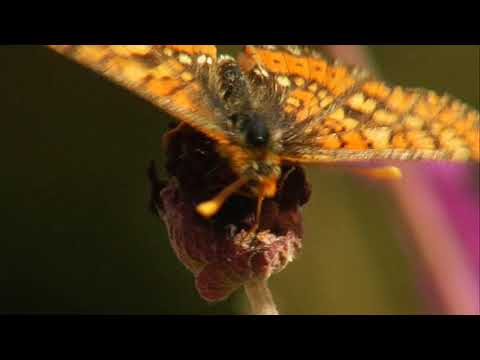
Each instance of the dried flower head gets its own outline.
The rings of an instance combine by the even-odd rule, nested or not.
[[[198,292],[206,301],[217,301],[225,299],[238,288],[253,279],[267,279],[273,274],[282,270],[294,259],[301,247],[301,240],[303,236],[303,227],[300,207],[306,203],[310,195],[310,187],[306,180],[304,172],[301,167],[285,166],[282,170],[278,193],[274,198],[265,200],[262,210],[257,236],[250,236],[249,231],[255,223],[256,199],[240,194],[234,195],[227,200],[218,214],[207,220],[196,212],[196,205],[212,196],[235,179],[235,175],[231,170],[226,161],[215,152],[215,144],[208,138],[190,128],[185,127],[171,138],[168,145],[166,169],[171,178],[166,182],[160,182],[156,176],[153,163],[149,171],[152,187],[151,207],[165,221],[172,247],[180,261],[194,274]]]

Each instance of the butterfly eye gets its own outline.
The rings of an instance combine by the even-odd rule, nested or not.
[[[245,127],[246,139],[247,143],[252,146],[257,147],[265,146],[268,142],[270,137],[269,131],[264,122],[260,120],[255,120],[248,122],[246,128]]]
[[[270,138],[269,130],[264,121],[254,114],[238,113],[231,116],[232,123],[245,135],[245,140],[247,145],[255,147],[260,147],[265,146],[268,142]]]

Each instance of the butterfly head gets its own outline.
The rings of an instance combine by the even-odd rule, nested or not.
[[[217,148],[218,153],[225,158],[229,159],[232,170],[238,175],[238,180],[220,192],[214,199],[200,204],[197,209],[200,214],[207,218],[217,213],[223,203],[228,197],[242,188],[246,190],[254,196],[264,198],[273,198],[277,192],[277,182],[281,175],[281,159],[273,150],[271,135],[268,125],[257,115],[253,113],[240,113],[233,117],[238,122],[236,125],[239,139],[236,143],[219,144]]]
[[[231,116],[231,119],[234,125],[238,130],[241,135],[242,141],[246,147],[256,149],[264,149],[269,145],[270,137],[270,130],[265,122],[258,114],[251,112],[240,112]]]
[[[277,138],[280,130],[276,128],[270,114],[258,111],[248,109],[234,112],[229,118],[233,135],[231,143],[220,149],[220,153],[230,160],[233,169],[239,176],[243,176],[251,180],[249,182],[260,184],[267,181],[272,182],[280,176],[280,159],[278,155],[278,149],[279,143]]]

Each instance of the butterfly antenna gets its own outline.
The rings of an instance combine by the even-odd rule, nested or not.
[[[244,177],[240,177],[239,179],[225,188],[218,194],[210,200],[203,202],[198,205],[196,209],[199,214],[206,218],[209,218],[217,213],[222,206],[225,201],[234,193],[247,183],[248,179]]]

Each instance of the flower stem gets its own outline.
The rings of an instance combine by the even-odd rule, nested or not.
[[[279,315],[278,311],[275,304],[270,290],[267,284],[267,280],[263,279],[253,279],[244,284],[245,292],[249,301],[251,308],[251,315]]]

